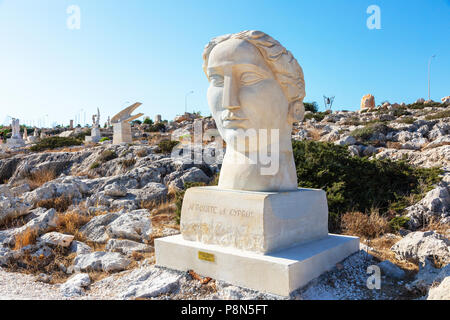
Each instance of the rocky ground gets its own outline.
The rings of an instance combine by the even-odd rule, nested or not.
[[[0,153],[0,260],[0,299],[9,299],[285,299],[237,287],[192,273],[179,273],[155,267],[153,242],[155,238],[179,233],[174,195],[189,182],[211,183],[220,169],[217,164],[194,164],[182,159],[174,159],[160,152],[153,137],[161,137],[165,134],[146,134],[142,128],[134,129],[136,142],[130,145],[113,145],[109,142],[36,153],[24,149]],[[357,112],[308,113],[304,122],[293,127],[293,139],[324,141],[346,146],[352,156],[405,160],[414,166],[443,168],[442,180],[418,202],[405,209],[405,216],[410,218],[408,228],[362,244],[361,250],[292,295],[290,299],[449,299],[450,224],[450,110],[447,104],[421,102],[407,106],[395,104]],[[180,137],[191,134],[195,125],[200,122],[204,130],[215,128],[212,119],[185,116],[168,125],[166,136],[174,135]],[[369,289],[366,282],[377,266],[381,272],[381,289]],[[436,228],[424,224],[432,218]]]

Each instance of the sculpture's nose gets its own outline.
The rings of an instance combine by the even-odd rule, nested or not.
[[[223,99],[223,108],[225,109],[232,110],[239,109],[240,107],[238,98],[239,90],[238,81],[235,80],[232,72],[229,73],[224,75]]]

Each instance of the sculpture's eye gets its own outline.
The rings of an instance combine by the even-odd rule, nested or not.
[[[211,84],[217,87],[220,87],[224,85],[224,77],[220,75],[216,74],[214,74],[209,77],[210,79]]]
[[[245,86],[248,86],[253,85],[263,80],[264,78],[264,77],[257,73],[251,72],[246,72],[241,75],[241,84]]]

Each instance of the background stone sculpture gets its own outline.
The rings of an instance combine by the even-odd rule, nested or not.
[[[131,115],[132,112],[142,104],[138,102],[123,110],[114,116],[111,120],[113,127],[113,144],[128,143],[132,143],[131,121],[143,116],[143,112],[136,115]]]

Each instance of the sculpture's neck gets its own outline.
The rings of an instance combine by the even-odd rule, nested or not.
[[[296,172],[292,149],[292,144],[290,135],[280,134],[279,144],[273,142],[267,146],[258,145],[256,149],[246,153],[240,152],[233,148],[227,148],[221,170],[219,181],[219,187],[225,189],[256,191],[263,191],[267,192],[274,191],[291,191],[297,189],[297,181]]]

